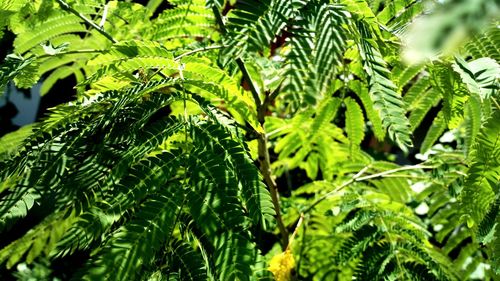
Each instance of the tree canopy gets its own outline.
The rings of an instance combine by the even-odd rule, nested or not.
[[[140,1],[70,0],[3,0],[0,4],[0,35],[13,34],[11,50],[0,66],[0,91],[10,83],[25,89],[41,82],[41,96],[54,91],[63,96],[73,89],[55,89],[57,80],[75,78],[72,101],[52,107],[40,121],[0,137],[0,277],[22,280],[494,280],[500,277],[500,197],[499,4],[492,0],[459,1],[381,0],[160,0]]]

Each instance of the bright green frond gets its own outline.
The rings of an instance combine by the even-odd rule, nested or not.
[[[347,134],[349,138],[351,153],[352,153],[358,149],[364,137],[364,120],[363,115],[361,109],[357,103],[351,98],[348,98],[344,100],[347,109],[346,112],[346,128]]]
[[[405,150],[412,146],[410,134],[410,125],[405,115],[405,111],[404,104],[401,97],[397,92],[397,87],[390,79],[390,74],[387,69],[387,65],[378,49],[374,37],[373,39],[366,23],[358,22],[358,27],[360,34],[359,48],[363,58],[363,62],[369,78],[370,91],[370,96],[376,109],[380,114],[384,127],[388,130],[389,136],[401,149]]]

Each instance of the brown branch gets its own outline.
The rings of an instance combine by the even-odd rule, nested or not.
[[[272,171],[270,166],[270,162],[269,155],[267,148],[267,140],[264,134],[260,134],[258,140],[258,148],[260,165],[260,169],[266,183],[270,189],[270,192],[274,209],[275,209],[278,228],[280,232],[281,236],[281,245],[284,250],[288,244],[288,231],[285,226],[281,215],[279,199],[279,194],[276,182],[274,180],[272,177]]]
[[[281,236],[281,246],[283,250],[285,250],[289,241],[287,228],[286,228],[281,215],[279,194],[276,182],[273,179],[269,153],[267,145],[267,138],[265,133],[256,132],[258,135],[258,156],[260,164],[260,170],[268,187],[269,187],[272,201],[276,214],[277,225]],[[265,121],[265,116],[270,100],[268,95],[262,103],[261,101],[256,87],[248,72],[243,60],[237,57],[236,62],[243,75],[243,77],[248,83],[257,108],[258,118],[259,123],[263,125]],[[220,11],[214,6],[212,8],[213,12],[222,34],[227,33]]]
[[[288,231],[284,223],[281,215],[279,193],[277,185],[272,176],[272,171],[270,163],[270,157],[269,152],[267,146],[267,137],[264,131],[263,133],[259,133],[258,142],[258,154],[260,165],[260,169],[266,183],[269,188],[273,204],[276,214],[277,225],[281,235],[281,245],[283,250],[285,250],[289,244]],[[265,121],[265,116],[270,100],[267,96],[262,105],[258,107],[258,120],[261,125],[263,125]]]

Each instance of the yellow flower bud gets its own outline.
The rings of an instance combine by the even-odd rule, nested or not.
[[[268,269],[272,272],[274,276],[276,281],[290,281],[292,277],[292,271],[295,266],[295,261],[292,253],[289,249],[284,252],[276,255],[271,259],[269,268]]]

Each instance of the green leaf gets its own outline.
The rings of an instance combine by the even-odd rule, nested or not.
[[[404,104],[400,96],[397,92],[397,87],[390,79],[390,73],[387,68],[387,65],[383,58],[374,41],[370,30],[367,24],[363,22],[358,22],[357,26],[361,36],[359,44],[360,51],[369,79],[369,83],[370,87],[369,92],[375,108],[380,114],[384,127],[388,130],[389,136],[404,152],[410,147],[412,147],[412,143],[410,135],[410,125],[405,115],[405,111]]]
[[[363,115],[361,109],[357,103],[351,98],[347,98],[343,100],[347,108],[346,113],[346,128],[347,134],[349,138],[351,154],[354,154],[356,150],[358,150],[361,143],[364,137],[364,120]]]
[[[500,111],[496,110],[492,116],[483,124],[476,139],[476,143],[470,153],[470,166],[465,184],[460,196],[460,201],[462,209],[469,218],[473,227],[477,229],[482,221],[488,216],[488,210],[494,208],[495,200],[495,196],[500,192],[498,183],[500,179],[500,125],[498,121],[500,117]],[[492,219],[490,218],[490,225],[479,230],[484,232],[486,227],[491,228]]]
[[[500,79],[500,65],[494,60],[490,58],[482,58],[469,62],[467,62],[457,56],[453,65],[453,69],[459,74],[469,90],[472,93],[478,94],[482,99],[488,99],[499,90],[498,80]]]
[[[420,152],[423,153],[427,152],[430,149],[443,133],[446,129],[446,123],[443,117],[443,114],[440,112],[436,118],[433,121],[428,131],[427,132],[423,141],[420,148]]]
[[[361,83],[361,81],[353,80],[349,82],[349,88],[354,91],[361,101],[363,105],[364,110],[368,118],[371,123],[372,131],[373,129],[375,135],[378,140],[383,140],[385,136],[385,131],[382,125],[381,119],[378,113],[375,109],[372,101],[369,95],[367,87]]]

